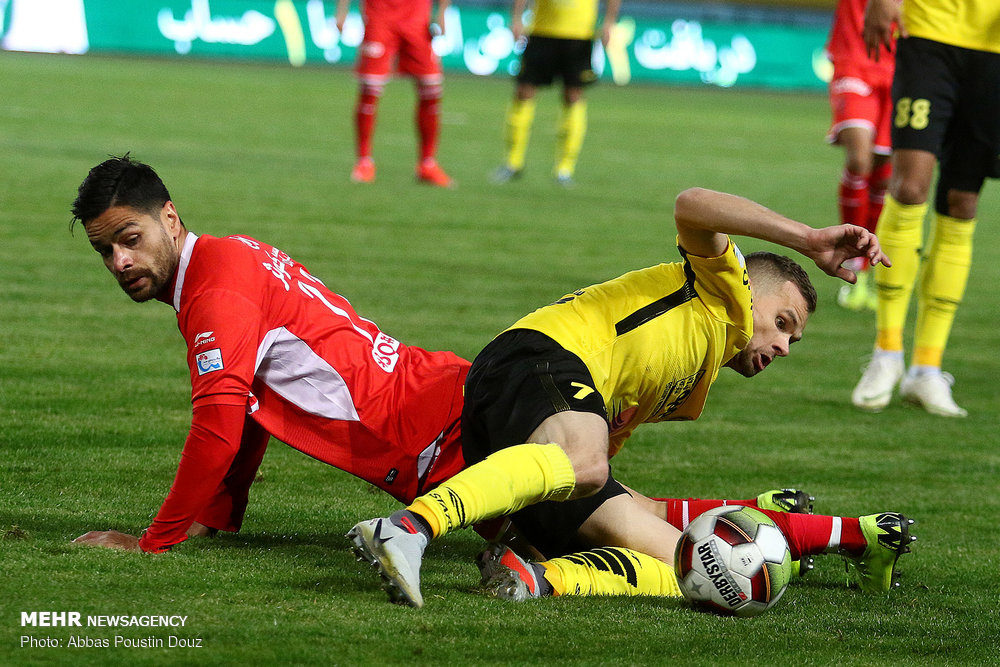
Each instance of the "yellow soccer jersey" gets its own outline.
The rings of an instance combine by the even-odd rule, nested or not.
[[[910,35],[964,48],[1000,53],[1000,0],[904,0],[902,10],[903,22]]]
[[[528,34],[533,35],[566,39],[593,39],[598,13],[598,0],[538,0],[534,3],[533,18]]]
[[[545,334],[584,360],[606,405],[611,431],[611,454],[615,455],[636,426],[649,422],[696,419],[701,413],[711,384],[716,379],[720,367],[748,344],[753,330],[751,293],[743,256],[731,240],[727,251],[717,258],[702,258],[681,252],[685,261],[633,271],[615,279],[577,291],[520,319],[511,329],[532,329]]]

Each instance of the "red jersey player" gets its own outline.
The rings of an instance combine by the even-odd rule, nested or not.
[[[439,132],[443,74],[439,59],[432,49],[431,16],[432,0],[361,0],[365,27],[364,40],[360,48],[356,69],[360,84],[355,116],[357,161],[351,173],[352,182],[373,183],[376,171],[372,153],[372,142],[379,100],[394,69],[415,79],[417,91],[416,127],[419,138],[419,161],[416,168],[418,181],[441,187],[450,187],[454,182],[435,161]],[[350,0],[338,0],[336,19],[338,30],[342,30],[347,16]],[[443,33],[445,12],[451,0],[439,0],[436,23]]]
[[[874,231],[882,206],[891,171],[889,159],[891,151],[890,126],[892,115],[891,87],[894,67],[894,55],[884,45],[877,61],[869,58],[862,33],[866,0],[839,0],[826,49],[835,68],[829,87],[829,94],[832,111],[832,124],[827,136],[828,142],[842,146],[845,151],[845,162],[839,185],[838,198],[841,223],[858,225]],[[859,278],[856,284],[843,286],[838,295],[839,305],[856,310],[874,309],[875,294],[866,262],[858,263]]]
[[[462,386],[470,363],[449,352],[430,352],[400,343],[357,314],[349,304],[282,251],[243,235],[220,238],[194,235],[185,228],[163,184],[152,169],[127,157],[108,160],[91,171],[74,206],[74,216],[83,222],[91,242],[126,293],[136,302],[158,298],[176,309],[179,328],[187,344],[192,387],[193,419],[173,486],[153,522],[137,544],[144,551],[160,552],[183,541],[194,521],[211,529],[239,530],[249,490],[270,435],[315,458],[357,475],[403,501],[447,478],[464,467],[459,440]]]

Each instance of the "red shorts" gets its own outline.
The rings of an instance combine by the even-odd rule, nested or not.
[[[432,48],[432,38],[429,25],[421,24],[398,25],[388,21],[371,21],[365,25],[364,41],[360,47],[356,69],[358,77],[362,82],[372,85],[384,85],[394,72],[412,76],[425,83],[432,84],[440,83],[443,79],[440,61]]]
[[[832,113],[832,123],[825,139],[830,143],[836,143],[839,132],[845,128],[856,127],[868,128],[872,132],[874,145],[873,152],[882,155],[889,155],[891,151],[891,126],[893,110],[891,91],[891,76],[867,76],[863,70],[848,68],[839,68],[835,66],[833,78],[829,86],[829,95]]]

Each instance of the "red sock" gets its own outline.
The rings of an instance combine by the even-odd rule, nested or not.
[[[433,159],[436,154],[439,133],[440,115],[441,84],[430,85],[422,84],[418,88],[418,103],[416,117],[420,148],[420,158],[421,162],[429,159]]]
[[[371,148],[379,99],[379,95],[369,89],[363,89],[359,95],[355,111],[355,123],[357,155],[358,159],[370,157],[372,153]]]
[[[865,176],[854,173],[845,168],[841,177],[838,189],[838,201],[841,223],[865,226],[868,206],[868,180]]]
[[[876,167],[873,171],[869,179],[869,200],[865,226],[870,231],[874,233],[876,230],[877,223],[883,207],[889,179],[891,175],[891,163],[887,162]]]
[[[803,514],[797,514],[767,510],[760,510],[774,520],[785,536],[788,543],[792,559],[798,560],[805,556],[842,551],[859,554],[866,548],[867,544],[860,527],[858,518]]]
[[[858,518],[790,513],[757,508],[757,499],[747,500],[715,499],[675,499],[653,498],[667,504],[667,521],[680,530],[685,529],[690,522],[701,513],[718,507],[738,505],[756,508],[774,520],[785,536],[793,560],[798,560],[805,556],[815,555],[843,550],[852,553],[861,553],[867,546]]]
[[[747,506],[757,508],[757,500],[703,499],[671,499],[655,498],[654,500],[665,502],[667,506],[667,522],[682,531],[695,517],[708,510],[723,506],[732,505]]]

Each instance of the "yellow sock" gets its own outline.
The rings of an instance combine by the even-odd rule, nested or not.
[[[886,194],[885,203],[876,230],[882,249],[892,261],[892,268],[886,268],[880,264],[875,267],[875,279],[878,295],[878,304],[876,312],[877,332],[877,347],[889,351],[901,351],[903,347],[903,331],[914,283],[918,273],[920,262],[919,252],[923,236],[923,223],[928,204],[902,205]]]
[[[506,117],[505,134],[506,156],[506,165],[517,172],[524,168],[526,154],[535,113],[535,99],[522,100],[514,99],[509,106]]]
[[[553,559],[540,563],[546,568],[545,577],[553,587],[555,595],[607,596],[640,595],[675,597],[682,596],[672,567],[648,555],[621,547],[604,547]]]
[[[936,214],[934,235],[925,259],[923,272],[918,295],[918,310],[915,334],[913,364],[940,367],[942,355],[949,336],[957,308],[964,295],[972,259],[973,236],[976,224],[976,219],[964,220]]]
[[[428,493],[416,499],[407,509],[421,516],[430,524],[434,538],[483,520],[512,513],[532,504],[548,500],[566,500],[575,488],[575,477],[571,461],[558,444],[524,444],[503,449],[460,472]]]
[[[587,124],[587,111],[586,104],[582,99],[572,104],[563,106],[559,122],[556,161],[556,173],[570,176],[574,173],[576,164],[580,153],[586,132]]]

